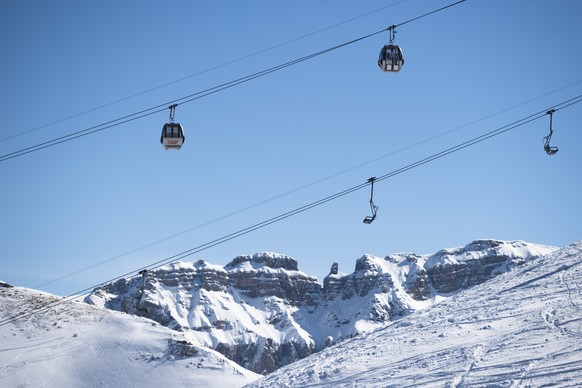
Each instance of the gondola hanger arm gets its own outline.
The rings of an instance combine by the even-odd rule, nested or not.
[[[169,111],[169,114],[170,122],[174,122],[175,116],[175,110],[178,105],[179,104],[173,104],[168,107]]]
[[[393,25],[389,27],[388,28],[387,30],[389,31],[390,35],[389,43],[392,45],[395,39],[396,31],[396,27],[397,26]]]

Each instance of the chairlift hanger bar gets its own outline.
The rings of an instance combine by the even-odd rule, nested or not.
[[[552,146],[550,146],[550,141],[553,134],[552,125],[553,112],[554,114],[556,110],[557,109],[552,109],[546,112],[550,117],[550,123],[549,134],[543,138],[544,144],[544,149],[547,154],[551,156],[552,155],[556,154],[558,151],[558,147]]]

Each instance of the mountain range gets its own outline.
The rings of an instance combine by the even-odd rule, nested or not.
[[[353,273],[342,273],[334,263],[322,283],[300,271],[296,260],[281,254],[265,253],[237,257],[224,267],[201,261],[175,263],[100,287],[81,300],[64,302],[22,319],[4,321],[4,318],[60,300],[53,295],[0,283],[0,339],[0,386],[215,386],[284,387],[307,386],[572,386],[582,384],[582,242],[561,249],[518,241],[478,240],[460,248],[445,249],[430,255],[392,254],[383,258],[365,255],[356,261]]]
[[[442,250],[432,255],[419,255],[410,253],[389,255],[383,258],[367,255],[356,260],[354,271],[348,274],[339,271],[335,262],[321,285],[316,278],[299,271],[297,260],[284,255],[266,252],[235,258],[224,267],[204,262],[179,262],[98,288],[84,300],[93,305],[148,318],[172,329],[185,332],[192,341],[215,350],[247,369],[260,374],[266,374],[344,340],[373,330],[417,310],[427,308],[456,292],[480,284],[529,260],[551,252],[556,248],[516,241],[478,240],[462,247]]]

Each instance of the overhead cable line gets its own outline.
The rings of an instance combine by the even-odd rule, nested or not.
[[[123,124],[158,113],[165,110],[167,106],[172,105],[186,104],[236,86],[317,57],[364,40],[394,28],[447,9],[467,0],[461,0],[454,3],[381,30],[352,40],[305,56],[243,77],[170,101],[125,116],[53,139],[0,156],[0,162],[8,160],[89,135]]]
[[[295,42],[331,29],[378,12],[383,10],[408,1],[409,0],[401,0],[391,4],[378,8],[348,19],[320,29],[283,42],[254,52],[235,59],[180,78],[151,88],[111,102],[51,122],[25,131],[2,138],[0,138],[0,142],[7,140],[66,121],[116,104],[163,88],[212,71],[244,60],[275,49]]]
[[[391,178],[402,173],[441,158],[448,155],[484,141],[493,137],[497,136],[521,126],[544,117],[548,114],[548,110],[544,110],[523,118],[507,125],[486,133],[430,156],[393,171],[387,174],[375,178],[375,181],[380,181]],[[557,105],[551,109],[555,112],[559,110],[564,109],[574,104],[582,102],[582,95],[578,95]]]
[[[246,211],[304,189],[362,167],[385,158],[410,149],[419,145],[423,144],[452,132],[466,127],[515,108],[555,92],[580,83],[582,79],[570,84],[559,88],[500,111],[455,128],[449,130],[383,155],[335,173],[326,177],[317,180],[269,198],[260,201],[237,210],[173,234],[117,255],[66,274],[59,277],[34,286],[33,288],[38,289],[57,282],[107,263],[166,241],[235,215]]]
[[[467,0],[460,0],[458,1],[450,4],[424,14],[413,18],[408,20],[392,26],[386,29],[389,30],[398,27],[402,26],[428,16],[444,10],[450,8],[463,2]]]
[[[379,156],[312,182],[303,185],[285,192],[263,200],[197,225],[133,249],[101,261],[79,269],[33,287],[33,288],[38,289],[102,265],[147,248],[193,231],[203,227],[249,210],[299,191],[365,166],[383,159],[408,150],[469,126],[506,112],[557,92],[573,86],[582,83],[582,79],[529,99],[520,103],[454,128],[448,130],[390,152],[386,154]]]
[[[180,104],[185,104],[233,87],[305,61],[357,42],[383,32],[382,30],[327,49],[261,71],[200,91],[191,94],[132,114],[97,125],[51,140],[7,154],[0,156],[0,162],[7,160],[33,152],[98,132],[166,110],[168,105],[176,106]]]
[[[28,317],[36,313],[43,312],[58,305],[72,300],[97,288],[144,270],[151,270],[186,258],[198,253],[268,226],[347,195],[366,187],[370,184],[388,179],[461,150],[517,128],[546,116],[549,109],[556,112],[578,103],[582,102],[582,94],[557,104],[551,108],[530,115],[506,125],[476,137],[388,173],[331,195],[271,218],[205,243],[121,275],[91,287],[82,290],[63,298],[6,318],[0,321],[0,326]]]

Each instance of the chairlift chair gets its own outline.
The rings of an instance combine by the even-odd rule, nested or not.
[[[550,141],[553,133],[552,126],[552,118],[553,114],[555,111],[555,109],[551,109],[547,113],[550,117],[550,131],[548,135],[543,138],[544,144],[544,148],[545,152],[549,155],[553,155],[557,153],[558,151],[558,147],[552,146],[550,146]]]
[[[363,223],[367,224],[371,224],[375,219],[377,215],[378,206],[374,205],[373,200],[373,189],[374,181],[377,179],[374,177],[368,178],[368,182],[371,183],[371,189],[370,206],[372,214],[371,216],[366,216],[363,221]]]

